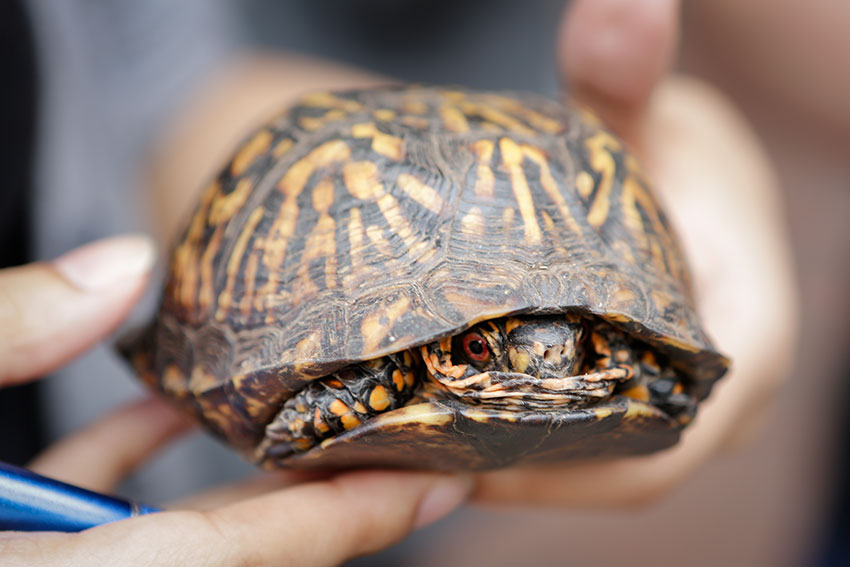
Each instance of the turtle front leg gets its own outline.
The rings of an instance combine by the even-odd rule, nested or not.
[[[631,339],[617,329],[606,324],[601,324],[592,329],[588,338],[589,347],[585,362],[585,372],[598,372],[613,368],[621,368],[626,370],[628,378],[615,388],[615,393],[653,405],[665,412],[683,427],[691,422],[696,412],[697,402],[695,398],[687,393],[682,379],[664,356],[657,354],[647,345]]]
[[[306,451],[326,438],[342,433],[377,415],[403,406],[414,394],[419,381],[415,372],[415,360],[409,351],[351,365],[323,378],[315,380],[284,403],[283,408],[265,429],[265,437],[258,447],[257,456],[260,460],[271,459],[276,460],[283,459],[294,453]]]

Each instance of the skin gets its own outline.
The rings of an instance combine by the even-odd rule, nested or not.
[[[499,471],[478,476],[475,497],[480,502],[530,504],[544,506],[621,507],[648,503],[669,492],[710,457],[747,440],[789,372],[799,311],[774,171],[753,131],[727,98],[703,82],[669,73],[677,46],[680,3],[673,0],[579,0],[570,4],[563,23],[558,49],[560,74],[577,100],[592,107],[641,157],[690,259],[700,311],[707,329],[721,351],[733,358],[733,368],[702,407],[698,418],[674,449],[644,458]],[[286,57],[255,57],[235,63],[205,88],[205,103],[186,113],[158,146],[163,149],[154,167],[154,185],[159,187],[158,211],[186,210],[196,197],[184,191],[211,177],[232,147],[263,120],[257,108],[281,108],[299,93],[328,86],[356,87],[379,83],[381,79],[349,71],[339,75],[327,64]],[[177,232],[177,214],[160,217],[162,236],[170,242]],[[211,115],[227,116],[211,135]],[[188,162],[178,148],[194,148]],[[169,158],[181,154],[181,163]]]
[[[744,440],[787,373],[797,313],[774,177],[757,140],[729,102],[701,82],[666,76],[676,41],[678,3],[671,0],[579,0],[571,4],[560,46],[562,74],[582,102],[591,106],[641,154],[690,257],[704,321],[719,347],[735,360],[734,369],[700,410],[700,416],[676,448],[645,458],[501,471],[477,476],[475,497],[483,502],[565,507],[629,506],[647,502],[671,490],[711,456]],[[190,504],[202,510],[171,512],[120,522],[78,534],[5,535],[0,550],[7,565],[159,564],[337,564],[346,558],[380,549],[404,537],[412,528],[436,519],[460,502],[469,486],[462,480],[431,474],[369,472],[343,475],[279,490],[296,477],[278,475],[222,491]],[[185,187],[201,187],[243,135],[298,93],[317,88],[361,86],[381,82],[375,77],[297,58],[253,57],[225,65],[163,136],[150,171],[161,241],[172,242],[179,219],[196,196]],[[0,341],[0,385],[18,384],[65,362],[108,333],[126,313],[142,288],[149,261],[140,261],[97,289],[81,282],[68,259],[0,272],[0,328],[8,340]],[[117,413],[49,451],[32,466],[40,472],[104,491],[186,425],[152,400]],[[320,529],[339,509],[358,510],[357,522],[336,522],[336,532]],[[96,455],[102,471],[84,466],[81,454]],[[103,266],[88,249],[82,264]],[[133,257],[126,249],[111,252],[113,270],[116,258]],[[133,430],[133,436],[113,434]]]
[[[284,489],[296,478],[291,475],[277,475],[222,489],[208,499],[183,504],[181,509],[104,525],[76,534],[4,532],[0,536],[0,551],[4,565],[325,565],[335,565],[355,556],[373,552],[398,541],[414,529],[432,522],[458,505],[470,489],[469,479],[434,474],[373,471],[345,474]],[[127,237],[101,241],[71,252],[54,261],[0,271],[0,327],[4,334],[0,349],[0,387],[23,383],[60,365],[108,334],[126,315],[143,290],[154,256],[153,243],[146,237]],[[149,398],[120,409],[47,450],[29,466],[37,472],[100,491],[110,491],[127,474],[168,441],[186,430],[190,425],[164,402]],[[356,509],[358,522],[341,522],[338,530],[321,530],[330,517]]]

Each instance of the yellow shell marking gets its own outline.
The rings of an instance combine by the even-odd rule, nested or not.
[[[461,230],[463,234],[472,237],[478,237],[483,236],[485,229],[485,221],[481,209],[478,207],[472,207],[468,213],[464,215],[461,221]]]
[[[585,199],[589,198],[593,192],[594,182],[592,175],[585,171],[581,171],[577,174],[575,182],[576,187],[581,197]]]
[[[204,314],[214,304],[214,297],[213,280],[214,276],[213,263],[216,255],[220,248],[224,233],[223,226],[219,226],[214,233],[209,242],[200,260],[200,287],[198,295],[199,306]]]
[[[499,142],[504,166],[511,176],[511,183],[525,228],[525,239],[527,244],[539,244],[542,236],[541,230],[536,218],[536,213],[531,192],[522,167],[522,160],[523,156],[520,148],[511,138],[501,138]]]
[[[219,296],[219,309],[216,315],[216,319],[223,320],[233,301],[232,295],[235,284],[235,279],[239,274],[239,270],[248,241],[253,235],[257,225],[265,213],[265,209],[261,208],[256,208],[251,214],[237,239],[228,261],[226,271],[228,277],[225,289]]]
[[[595,228],[599,227],[606,221],[609,211],[611,194],[614,180],[616,164],[610,152],[618,150],[620,146],[619,142],[608,133],[600,132],[584,142],[590,153],[589,160],[594,170],[601,174],[600,186],[595,199],[589,209],[587,217],[588,223]]]
[[[279,158],[288,152],[292,148],[294,144],[293,140],[289,138],[285,138],[276,144],[272,151],[272,153],[274,158]]]
[[[245,284],[245,292],[240,303],[240,310],[246,318],[252,313],[252,304],[255,286],[257,271],[259,263],[259,255],[253,252],[249,257],[246,263],[245,274],[244,278]]]
[[[365,243],[365,236],[361,213],[358,208],[352,208],[349,213],[348,230],[347,229],[351,261],[350,271],[343,279],[345,287],[352,287],[353,282],[351,281],[354,274],[357,274],[364,265],[363,254]]]
[[[305,129],[310,131],[314,131],[331,122],[344,118],[346,114],[342,109],[331,109],[324,115],[320,117],[311,117],[307,116],[300,118],[299,125]]]
[[[352,136],[356,138],[360,138],[373,137],[378,131],[376,125],[373,123],[359,123],[353,125],[351,129]]]
[[[463,102],[461,106],[462,111],[468,115],[477,115],[488,121],[503,127],[513,132],[531,136],[537,133],[515,118],[491,106],[484,104],[479,104],[468,102]]]
[[[401,160],[404,156],[404,144],[401,138],[383,133],[377,132],[373,137],[372,150],[379,154],[396,161]]]
[[[445,104],[440,107],[439,112],[442,122],[446,129],[452,132],[460,133],[469,132],[469,125],[465,115],[456,107],[448,104]]]
[[[400,173],[396,180],[397,186],[405,192],[412,199],[425,208],[438,215],[443,208],[444,202],[441,196],[431,187],[422,182],[414,176],[407,173]]]
[[[479,140],[473,144],[473,151],[476,155],[477,167],[477,173],[474,187],[474,191],[477,197],[491,199],[494,195],[494,188],[495,180],[493,171],[490,166],[494,150],[494,145],[492,141],[488,140]]]
[[[581,228],[573,216],[555,180],[550,171],[547,158],[543,151],[536,147],[524,144],[522,147],[523,153],[527,158],[535,163],[539,167],[541,184],[546,192],[556,205],[564,221],[572,233],[578,235],[582,234]]]
[[[298,104],[310,107],[323,108],[335,108],[343,110],[348,113],[359,112],[363,107],[361,103],[351,100],[338,97],[326,91],[321,91],[308,94],[300,99]]]
[[[272,133],[267,130],[262,130],[256,134],[240,149],[232,161],[231,166],[231,172],[234,177],[238,177],[244,174],[245,172],[256,159],[268,150],[273,139]]]
[[[263,262],[267,268],[269,276],[268,280],[257,294],[261,297],[273,297],[277,290],[277,272],[285,257],[286,246],[293,234],[298,216],[297,200],[309,178],[317,168],[328,166],[332,163],[347,160],[350,156],[350,149],[346,143],[341,140],[331,140],[317,147],[306,156],[294,163],[284,175],[276,188],[286,196],[264,242]],[[273,322],[271,310],[265,320],[269,323]],[[261,245],[258,238],[256,245]]]
[[[406,296],[402,296],[387,307],[379,306],[375,312],[363,318],[361,325],[361,332],[364,339],[363,355],[367,355],[372,352],[374,352],[381,343],[390,332],[396,320],[407,311],[411,300]]]
[[[382,185],[379,181],[379,174],[377,166],[374,162],[368,161],[347,162],[343,168],[343,176],[346,187],[353,196],[359,199],[366,200],[371,200],[376,199],[383,194],[383,189]]]
[[[351,129],[352,136],[356,138],[372,138],[372,150],[381,155],[397,161],[403,158],[404,154],[404,144],[402,139],[379,131],[374,123],[359,123],[353,125]]]
[[[208,219],[208,224],[211,226],[217,225],[230,220],[233,216],[244,204],[253,189],[254,185],[253,181],[247,177],[239,180],[234,190],[230,193],[226,195],[221,195],[211,203],[211,208]]]
[[[378,120],[383,121],[392,121],[396,116],[396,112],[390,109],[382,108],[374,111],[373,113],[373,117]]]
[[[220,185],[218,181],[214,181],[203,192],[199,208],[192,218],[185,239],[175,250],[171,266],[175,277],[172,289],[173,296],[178,303],[189,310],[194,306],[196,298],[195,294],[199,276],[197,263],[200,252],[198,245],[203,236],[208,211],[211,203],[220,190]]]

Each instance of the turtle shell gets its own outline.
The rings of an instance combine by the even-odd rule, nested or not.
[[[309,382],[350,364],[432,342],[485,320],[511,314],[577,311],[599,316],[662,351],[687,378],[690,391],[702,400],[727,366],[699,325],[682,251],[635,158],[589,113],[537,96],[406,86],[306,96],[249,138],[204,193],[174,254],[159,316],[131,355],[140,375],[200,417],[215,432],[243,452],[251,453],[282,403]],[[598,407],[566,413],[507,414],[447,401],[400,408],[292,459],[287,464],[389,464],[460,468],[499,466],[520,460],[644,452],[668,446],[678,439],[678,428],[651,406],[619,398]],[[418,446],[437,448],[425,462]],[[481,446],[471,438],[494,440]]]

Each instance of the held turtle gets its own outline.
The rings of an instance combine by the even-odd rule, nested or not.
[[[155,321],[128,353],[141,377],[198,417],[212,431],[264,467],[376,465],[444,469],[483,469],[530,462],[648,453],[673,445],[728,364],[700,328],[682,252],[634,157],[588,113],[538,96],[408,86],[307,95],[249,138],[206,190],[174,254],[162,304]]]

